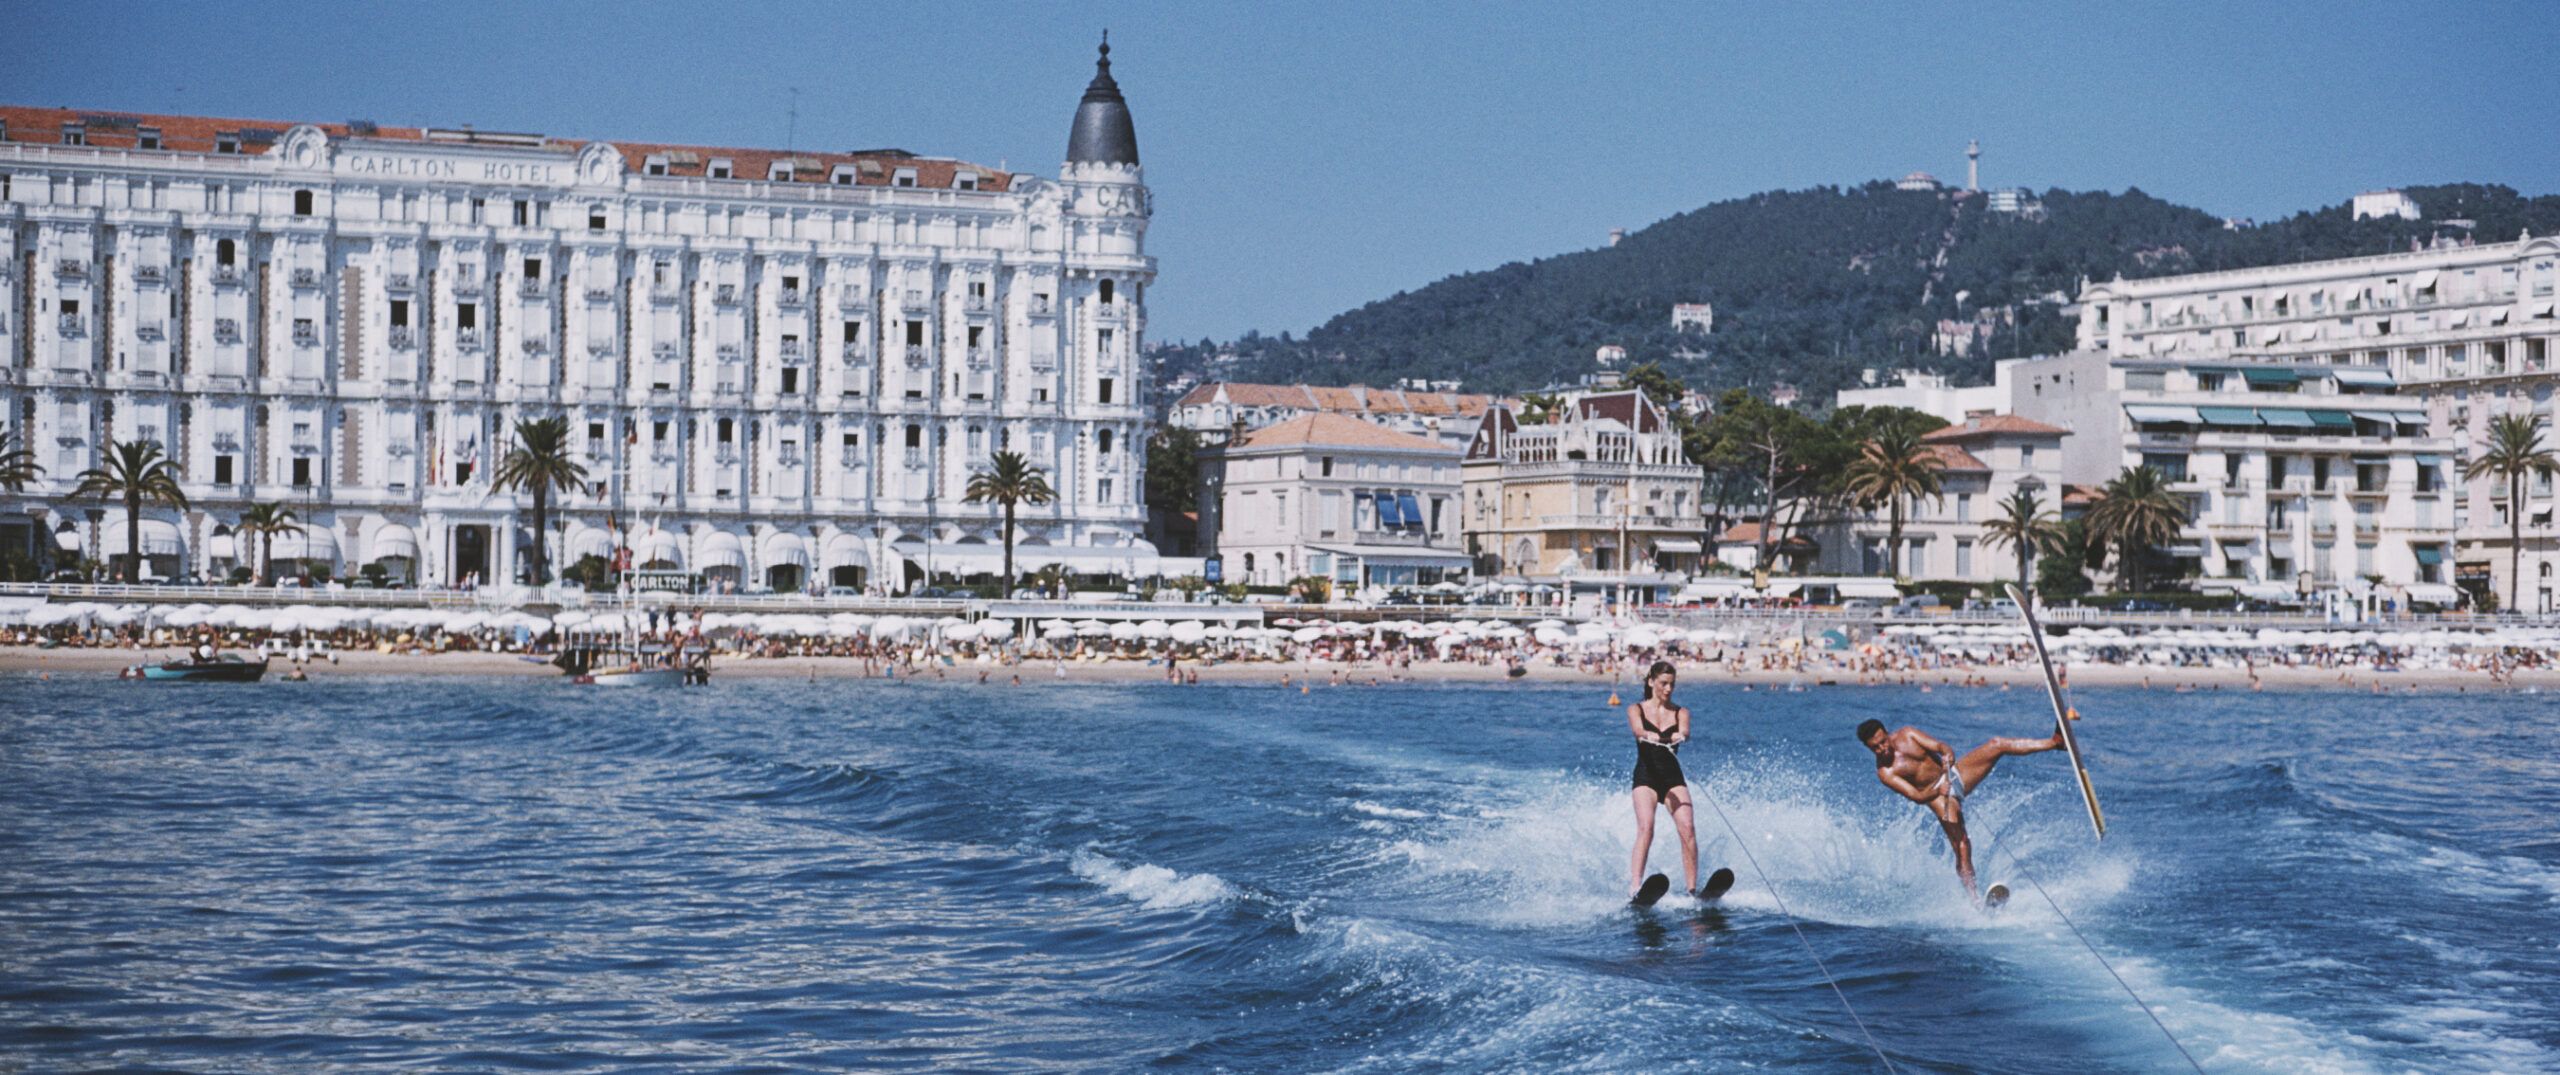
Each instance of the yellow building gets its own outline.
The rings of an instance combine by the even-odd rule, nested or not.
[[[1637,390],[1571,395],[1549,421],[1525,425],[1509,406],[1491,406],[1480,423],[1461,464],[1464,540],[1480,571],[1533,582],[1614,586],[1676,585],[1699,566],[1704,532],[1702,471],[1684,457],[1680,436],[1668,413]]]

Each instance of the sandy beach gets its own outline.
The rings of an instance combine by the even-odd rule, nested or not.
[[[1423,661],[1404,668],[1373,662],[1184,661],[1181,667],[1204,683],[1312,687],[1510,682],[1502,665]],[[1681,662],[1689,686],[1746,685],[1758,688],[1801,686],[1915,686],[1933,689],[1965,689],[1964,677],[1973,676],[1976,689],[2035,687],[2042,677],[2031,667],[1940,670],[1864,678],[1852,670],[1816,658],[1800,670],[1757,668],[1761,653],[1753,650],[1745,670],[1701,661]],[[515,654],[480,652],[423,654],[353,650],[304,665],[309,678],[471,677],[566,680],[555,666]],[[2269,690],[2436,691],[2560,691],[2560,670],[2526,670],[2504,686],[2475,671],[2423,670],[2380,673],[2266,666],[2257,672],[2258,687]],[[1066,661],[1027,659],[1015,664],[967,659],[899,667],[899,679],[922,682],[988,683],[1007,685],[1120,684],[1164,681],[1164,665],[1130,660]],[[47,648],[0,645],[0,674],[111,676],[130,666],[177,656],[167,648]],[[2251,675],[2238,668],[2169,668],[2073,663],[2066,672],[2074,685],[2148,688],[2163,690],[2251,690]],[[848,657],[747,657],[722,654],[712,658],[713,677],[837,679],[880,675],[880,662]],[[1538,661],[1517,682],[1537,684],[1585,684],[1629,696],[1625,678]],[[266,682],[276,683],[292,662],[279,658]]]

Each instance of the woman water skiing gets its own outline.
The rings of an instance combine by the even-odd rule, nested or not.
[[[1694,828],[1691,797],[1674,749],[1689,738],[1690,712],[1672,702],[1677,670],[1666,660],[1653,663],[1644,680],[1648,696],[1627,707],[1627,723],[1638,744],[1631,797],[1637,823],[1630,870],[1629,895],[1634,896],[1643,884],[1657,807],[1668,807],[1681,843],[1686,892],[1698,890],[1698,846]]]

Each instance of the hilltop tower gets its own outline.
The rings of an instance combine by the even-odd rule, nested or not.
[[[1978,139],[1969,140],[1966,155],[1968,160],[1967,189],[1976,192],[1980,191],[1978,167],[1981,153]]]

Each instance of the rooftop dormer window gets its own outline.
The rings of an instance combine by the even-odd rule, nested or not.
[[[137,148],[145,150],[159,150],[163,148],[162,132],[155,126],[142,126],[137,129]]]
[[[849,165],[837,165],[830,171],[829,182],[835,185],[852,185],[856,183],[857,173],[854,167]]]
[[[892,186],[906,188],[914,188],[919,184],[916,170],[912,168],[901,168],[896,170],[893,176]]]
[[[240,138],[236,132],[219,132],[216,139],[216,153],[221,154],[239,154],[241,150]]]
[[[794,165],[787,161],[777,161],[768,166],[768,180],[775,182],[791,182],[795,177]]]
[[[727,179],[732,178],[733,171],[732,162],[725,158],[714,158],[709,163],[707,172],[708,178],[721,179]]]
[[[956,174],[954,181],[954,189],[965,191],[975,191],[979,189],[979,177],[977,173],[969,171],[963,171]]]
[[[63,145],[72,146],[86,146],[85,125],[79,122],[66,122],[62,125],[61,134],[61,141]]]
[[[669,158],[663,154],[653,154],[644,159],[644,174],[654,176],[664,176],[669,174]]]

